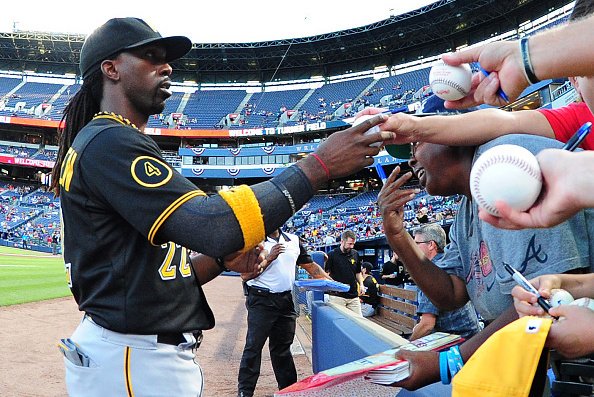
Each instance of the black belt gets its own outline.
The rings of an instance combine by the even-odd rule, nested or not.
[[[157,342],[159,343],[173,345],[177,346],[178,345],[187,342],[185,337],[183,333],[167,333],[163,334],[157,334]],[[195,346],[194,347],[195,349],[199,347],[202,341],[202,331],[198,331],[193,333],[196,340]]]
[[[293,291],[289,290],[282,292],[271,292],[269,289],[261,287],[255,286],[248,286],[248,291],[256,295],[265,296],[279,296],[287,294],[289,294]]]

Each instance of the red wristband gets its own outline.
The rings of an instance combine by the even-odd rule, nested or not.
[[[328,168],[321,158],[315,153],[311,153],[311,157],[312,155],[320,164],[324,170],[329,181],[331,179],[330,174],[330,172]]]

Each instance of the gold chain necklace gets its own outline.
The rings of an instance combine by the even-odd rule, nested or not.
[[[140,132],[142,132],[137,126],[128,119],[122,116],[123,115],[116,114],[113,112],[108,112],[102,111],[97,113],[93,116],[93,120],[98,119],[110,119],[118,122],[124,125],[130,126]]]

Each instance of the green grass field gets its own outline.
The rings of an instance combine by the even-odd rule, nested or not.
[[[71,294],[66,282],[63,260],[61,256],[54,256],[40,252],[7,247],[0,247],[0,306],[4,306],[68,296]]]

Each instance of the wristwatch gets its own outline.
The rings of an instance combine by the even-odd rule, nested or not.
[[[216,257],[215,260],[216,263],[223,272],[227,272],[230,270],[225,266],[224,261],[224,257]]]

